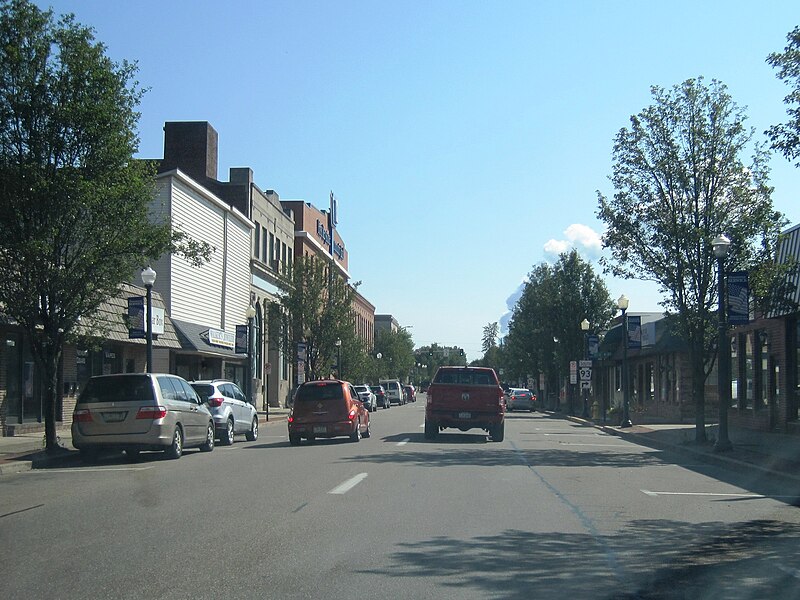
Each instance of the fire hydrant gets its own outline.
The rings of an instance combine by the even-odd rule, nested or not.
[[[601,408],[599,403],[596,399],[592,405],[592,420],[595,421],[599,421],[601,417]]]

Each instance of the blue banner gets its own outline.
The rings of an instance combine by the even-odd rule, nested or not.
[[[628,316],[628,349],[640,349],[642,344],[642,335],[641,316]]]
[[[599,336],[593,334],[587,336],[587,347],[588,357],[591,359],[597,359],[599,355]]]
[[[235,354],[248,354],[248,325],[236,325],[235,342]]]
[[[129,339],[143,339],[146,337],[145,324],[145,298],[141,296],[135,296],[127,298],[128,306],[128,326]]]
[[[728,321],[729,325],[740,325],[749,323],[749,280],[747,271],[729,272],[727,279],[727,291]]]

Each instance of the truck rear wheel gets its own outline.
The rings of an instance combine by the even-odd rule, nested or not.
[[[429,422],[426,419],[424,427],[424,435],[425,439],[431,440],[435,439],[438,435],[439,429],[437,424]]]
[[[490,434],[492,441],[497,442],[502,442],[504,438],[504,423],[500,423],[493,426],[490,430]]]

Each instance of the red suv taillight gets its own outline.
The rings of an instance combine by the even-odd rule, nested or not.
[[[209,406],[214,407],[218,407],[222,405],[225,399],[221,396],[211,396],[213,397],[209,397],[207,402]]]
[[[163,406],[144,406],[139,409],[136,416],[136,419],[150,419],[155,420],[163,418],[167,415],[167,408]]]
[[[92,422],[93,420],[91,413],[89,409],[75,409],[73,416],[73,422]]]

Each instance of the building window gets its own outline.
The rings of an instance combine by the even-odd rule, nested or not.
[[[740,376],[739,345],[738,336],[732,335],[730,347],[731,347],[731,402],[730,406],[733,408],[739,408],[739,386]]]
[[[261,234],[261,228],[259,223],[255,221],[254,240],[254,256],[256,259],[260,259],[260,250],[261,240],[260,242]]]
[[[271,231],[269,234],[269,266],[274,269],[275,267],[274,263],[275,261],[275,236]]]

